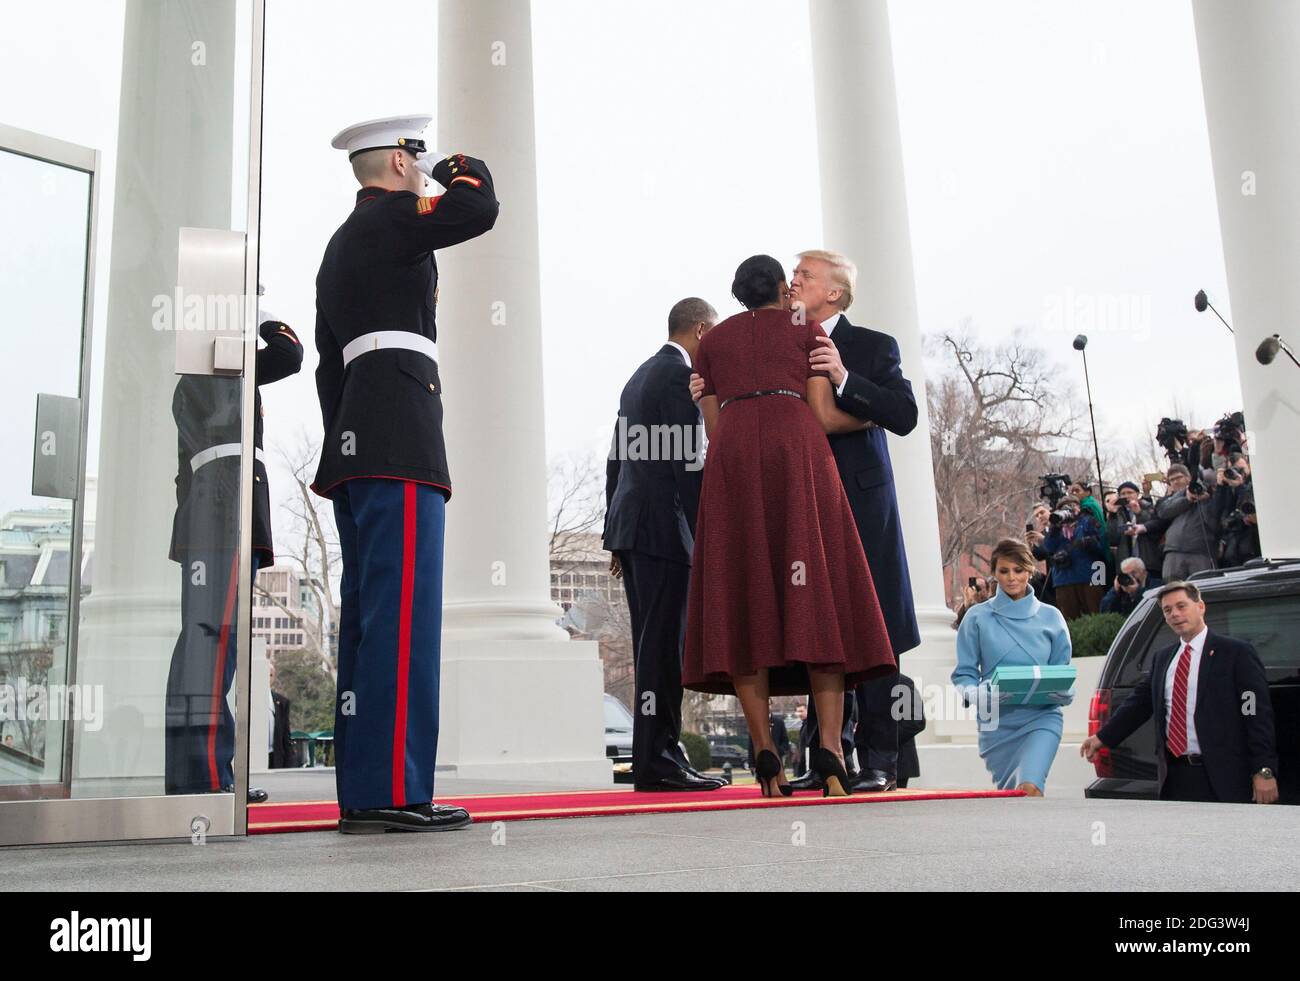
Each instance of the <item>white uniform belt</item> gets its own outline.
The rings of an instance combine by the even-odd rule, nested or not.
[[[437,363],[437,347],[435,342],[420,334],[408,331],[383,330],[368,333],[356,338],[343,347],[342,354],[344,367],[363,353],[383,349],[404,349],[421,353]]]
[[[191,459],[192,472],[196,472],[204,465],[222,457],[237,456],[242,452],[242,443],[227,443],[210,447],[194,455]],[[263,451],[259,448],[255,448],[255,458],[264,462]]]

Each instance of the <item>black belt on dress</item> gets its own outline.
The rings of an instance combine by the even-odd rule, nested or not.
[[[1183,756],[1174,756],[1166,751],[1168,761],[1171,765],[1174,764],[1196,766],[1203,766],[1203,758],[1201,754],[1187,754]]]
[[[801,400],[805,400],[805,396],[796,391],[778,388],[756,391],[733,396],[723,401],[719,407],[719,411],[724,408],[729,404],[735,401],[754,398],[771,395],[783,395],[795,397]]]

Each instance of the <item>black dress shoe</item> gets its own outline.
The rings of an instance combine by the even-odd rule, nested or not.
[[[346,834],[381,834],[389,830],[402,831],[446,831],[460,829],[472,824],[472,816],[462,807],[425,803],[401,808],[353,809],[343,809],[339,823],[339,831]]]
[[[720,787],[726,786],[727,782],[719,776],[713,776],[699,772],[693,768],[687,768],[686,772],[703,780],[715,783]]]
[[[810,769],[804,775],[791,779],[789,785],[794,792],[805,791],[821,791],[823,787],[822,783],[816,772]]]
[[[891,791],[897,789],[896,777],[884,771],[873,769],[866,769],[852,786],[852,793],[865,793]]]
[[[256,804],[265,803],[269,798],[269,794],[263,789],[250,787],[247,793],[247,803],[252,804]],[[226,785],[221,788],[221,792],[226,793],[234,793],[235,789],[234,785]]]
[[[709,778],[703,777],[685,770],[680,770],[675,773],[648,781],[635,783],[635,791],[663,792],[668,791],[676,792],[685,791],[710,791],[720,789],[724,784]]]

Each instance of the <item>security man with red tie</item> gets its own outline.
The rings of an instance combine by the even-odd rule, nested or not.
[[[499,208],[485,163],[459,154],[441,159],[429,153],[421,135],[431,117],[409,115],[361,123],[339,132],[332,145],[347,152],[360,187],[354,209],[328,243],[317,278],[317,386],[324,427],[322,454],[312,490],[333,502],[343,560],[334,743],[341,832],[382,833],[388,830],[439,831],[464,827],[472,821],[464,809],[432,803],[437,743],[444,520],[451,485],[444,444],[435,316],[438,280],[434,251],[472,239],[494,227]],[[439,196],[426,195],[426,177],[447,189]]]
[[[1268,683],[1262,660],[1251,645],[1210,631],[1204,622],[1205,605],[1195,584],[1176,580],[1163,586],[1156,595],[1167,624],[1178,637],[1178,643],[1156,653],[1149,671],[1109,721],[1081,744],[1080,753],[1091,762],[1101,749],[1117,746],[1149,719],[1154,718],[1159,793],[1162,800],[1274,803],[1279,799],[1276,740]]]

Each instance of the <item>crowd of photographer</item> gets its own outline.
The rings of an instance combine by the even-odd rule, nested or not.
[[[1130,613],[1145,591],[1169,581],[1184,580],[1203,570],[1239,566],[1261,554],[1243,417],[1239,411],[1221,418],[1211,430],[1189,431],[1181,420],[1162,418],[1155,435],[1170,461],[1164,473],[1146,473],[1139,482],[1126,480],[1097,500],[1088,484],[1063,474],[1045,474],[1024,539],[1043,566],[1031,583],[1038,598],[1057,607],[1067,620],[1098,612]],[[958,615],[992,595],[991,584],[974,577],[968,583]],[[1164,495],[1152,494],[1155,484],[1163,485]]]

